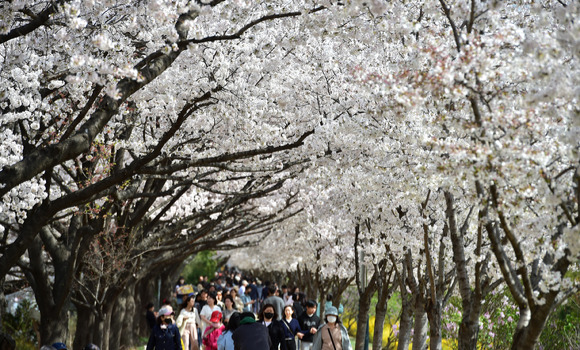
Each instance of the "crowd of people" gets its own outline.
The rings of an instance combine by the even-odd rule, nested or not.
[[[155,313],[153,303],[148,304],[146,317],[151,330],[146,350],[351,350],[351,345],[347,330],[341,323],[342,304],[338,308],[332,305],[331,297],[327,298],[324,315],[320,317],[317,303],[313,300],[308,300],[298,287],[290,288],[285,285],[279,286],[274,282],[266,282],[262,286],[258,279],[244,276],[239,272],[231,272],[225,271],[210,282],[205,277],[200,277],[199,283],[194,286],[186,283],[184,278],[180,276],[170,300],[165,299],[159,310]]]

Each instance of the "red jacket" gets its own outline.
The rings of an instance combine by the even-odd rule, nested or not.
[[[203,334],[202,342],[206,347],[206,349],[211,350],[217,350],[217,340],[222,333],[226,326],[222,325],[222,326],[218,328],[214,328],[210,325],[206,330],[204,336]]]

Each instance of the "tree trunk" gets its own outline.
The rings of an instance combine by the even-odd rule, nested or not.
[[[479,327],[479,317],[481,310],[482,288],[482,262],[476,262],[475,267],[475,288],[472,289],[467,269],[468,265],[465,255],[465,243],[464,237],[467,227],[468,216],[462,228],[458,228],[454,204],[454,198],[451,192],[446,191],[445,196],[447,208],[446,212],[453,252],[453,259],[455,264],[459,286],[459,290],[462,300],[463,313],[458,335],[458,348],[462,350],[476,350]],[[482,253],[482,226],[479,224],[477,244],[475,253],[479,257]],[[479,217],[480,221],[485,215],[485,211],[480,209]]]
[[[373,293],[368,293],[370,286],[369,286],[363,295],[360,296],[359,303],[359,307],[357,319],[357,330],[356,337],[355,350],[363,350],[365,341],[366,331],[367,326],[368,322],[368,314],[369,316],[371,298]]]
[[[179,269],[181,265],[179,264],[174,264],[170,266],[161,273],[161,300],[166,299],[170,304],[173,300],[173,291],[181,270]]]
[[[382,349],[382,342],[384,327],[385,319],[387,314],[388,298],[383,299],[379,298],[379,300],[376,306],[375,317],[375,321],[373,334],[373,338],[372,349]]]
[[[125,313],[123,318],[124,320],[122,324],[122,331],[120,341],[120,347],[125,349],[134,346],[134,340],[138,338],[139,335],[138,330],[138,326],[139,322],[135,323],[133,321],[135,317],[141,314],[137,309],[135,301],[135,285],[131,285],[127,290],[126,307]]]
[[[381,279],[378,290],[378,297],[377,304],[375,308],[375,322],[373,336],[373,349],[382,349],[382,344],[384,329],[384,325],[387,314],[388,306],[388,302],[394,289],[396,286],[395,281],[390,278],[393,276],[394,268],[387,274],[386,272],[387,260],[385,260],[379,265],[381,270]]]
[[[550,315],[555,302],[558,291],[553,291],[544,296],[545,304],[538,306],[532,311],[528,309],[520,309],[520,320],[514,333],[513,342],[511,348],[513,350],[535,349],[538,343],[541,334]]]
[[[105,350],[108,349],[108,338],[105,338],[104,334],[105,330],[105,314],[101,311],[95,315],[94,329],[92,331],[92,336],[94,341],[93,343],[100,346],[101,350]]]
[[[120,347],[120,343],[121,335],[123,328],[124,321],[127,316],[126,311],[127,292],[125,291],[118,296],[114,304],[114,317],[111,317],[110,326],[109,346],[109,350],[118,350]]]
[[[458,349],[463,350],[477,350],[477,342],[479,330],[479,316],[481,308],[479,300],[477,303],[473,303],[469,308],[463,310],[462,321],[459,328],[458,341]]]
[[[427,313],[429,321],[429,350],[442,350],[442,345],[441,322],[442,306],[441,302],[429,300],[427,309],[428,311]]]
[[[156,287],[156,277],[152,275],[150,277],[146,277],[136,284],[135,295],[136,295],[135,306],[136,310],[134,314],[134,319],[132,324],[138,326],[138,330],[137,335],[143,337],[149,337],[150,331],[146,321],[146,305],[150,302],[154,304],[156,311],[159,307],[161,301],[157,300]]]
[[[3,321],[7,308],[7,304],[6,297],[4,292],[5,282],[5,277],[0,277],[0,332],[1,334],[4,330],[4,325]]]
[[[111,329],[112,311],[115,304],[115,299],[106,301],[105,302],[106,308],[105,306],[102,321],[102,345],[101,350],[111,350],[110,345],[112,333],[111,335]],[[117,316],[117,314],[114,315]]]
[[[427,350],[427,328],[428,322],[427,314],[425,310],[424,301],[422,295],[417,295],[414,299],[414,329],[412,349],[415,350]]]
[[[65,308],[60,308],[60,310],[54,309],[55,312],[41,312],[40,342],[40,344],[51,344],[57,342],[65,342],[68,337],[68,310]]]
[[[95,328],[95,315],[94,311],[90,308],[85,306],[76,305],[77,313],[77,325],[74,338],[73,345],[72,349],[81,349],[85,346],[90,343],[96,343],[96,345],[100,346],[100,343],[95,342],[93,339],[93,333],[90,331]]]
[[[410,297],[404,285],[401,288],[401,314],[399,324],[398,343],[397,350],[408,350],[411,336],[412,322],[413,322],[412,315],[412,311]]]

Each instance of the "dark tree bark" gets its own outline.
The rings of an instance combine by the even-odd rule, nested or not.
[[[119,344],[121,348],[127,348],[135,346],[137,344],[134,344],[135,340],[139,338],[139,322],[134,322],[136,316],[139,315],[139,311],[136,306],[136,301],[135,303],[136,296],[135,283],[126,288],[126,305],[125,312],[123,316],[123,321],[121,326],[122,330]]]
[[[101,343],[97,342],[93,337],[93,333],[92,331],[95,327],[95,311],[90,308],[83,305],[76,304],[77,316],[77,326],[73,342],[73,349],[81,349],[85,346],[90,343],[94,343],[100,347]]]
[[[397,260],[389,247],[387,245],[387,250],[389,253],[389,258],[392,264],[395,275],[394,276],[394,289],[398,288],[399,290],[401,302],[401,313],[399,318],[398,341],[397,350],[408,350],[411,337],[411,331],[413,324],[412,296],[408,291],[406,286],[407,280],[407,259],[401,259],[400,263],[401,267],[400,271],[397,266]]]
[[[486,295],[498,286],[502,281],[502,279],[492,282],[487,272],[488,264],[491,258],[491,252],[487,251],[486,256],[483,260],[480,259],[475,263],[474,286],[470,281],[468,269],[470,263],[466,261],[465,252],[465,237],[469,221],[471,214],[471,210],[467,215],[465,221],[461,227],[457,226],[456,213],[453,195],[449,192],[445,192],[446,205],[447,205],[446,213],[453,251],[453,258],[457,273],[457,279],[459,287],[459,292],[462,299],[462,320],[459,327],[458,342],[458,348],[462,350],[476,350],[479,331],[479,318],[482,307],[482,301]],[[478,228],[475,252],[478,257],[482,255],[483,237],[483,229],[482,220],[487,214],[487,207],[483,206],[478,215]],[[481,184],[476,184],[478,195],[482,195]]]
[[[549,289],[545,291],[540,290],[539,283],[542,279],[541,274],[537,269],[539,259],[530,265],[524,257],[523,249],[518,238],[499,203],[500,199],[497,186],[493,183],[489,189],[492,205],[498,217],[498,223],[488,219],[485,225],[491,243],[491,247],[499,265],[502,274],[510,292],[519,308],[519,320],[515,330],[511,350],[535,349],[548,318],[555,308],[573,293],[576,289],[564,290],[555,290]],[[561,276],[565,275],[570,265],[569,255],[570,251],[566,250],[564,255],[558,259],[551,253],[546,253],[542,261],[545,266],[549,267],[551,273],[557,273]],[[500,234],[501,232],[505,236],[506,244],[512,248],[516,259],[515,264],[519,265],[517,269],[513,267],[513,263],[507,256]],[[580,182],[580,168],[576,168],[575,173],[576,191]],[[561,234],[561,228],[567,224],[563,223],[554,234],[554,238]],[[569,215],[570,224],[577,225],[576,220]]]
[[[375,268],[372,276],[365,286],[365,282],[367,271],[361,263],[361,258],[359,254],[359,248],[360,242],[359,238],[360,230],[360,225],[355,225],[355,265],[356,283],[359,296],[359,306],[357,320],[357,329],[355,346],[355,350],[363,350],[366,336],[366,331],[368,324],[368,316],[369,316],[371,300],[373,295],[377,289],[377,282],[379,271]]]
[[[387,264],[386,259],[381,266],[381,278],[379,281],[377,290],[378,292],[378,298],[375,310],[375,319],[372,348],[375,349],[382,349],[382,343],[385,321],[388,309],[388,302],[393,292],[396,287],[396,283],[394,281],[394,269],[391,269],[388,274],[385,272]]]
[[[109,350],[116,350],[120,349],[121,339],[122,334],[125,322],[125,320],[129,318],[127,315],[127,302],[129,297],[129,293],[132,291],[129,285],[117,298],[114,304],[114,314],[112,315],[110,324],[109,328],[111,329],[109,341]]]
[[[411,332],[413,325],[413,312],[411,302],[411,297],[410,293],[408,293],[404,283],[404,276],[402,276],[403,282],[399,282],[400,291],[401,299],[401,314],[400,318],[399,325],[398,341],[397,350],[408,350],[411,337]]]
[[[413,266],[410,252],[408,252],[406,256],[407,272],[407,282],[412,293],[412,300],[414,320],[412,350],[425,350],[427,347],[427,340],[428,320],[425,308],[426,302],[424,298],[425,288],[425,283],[424,278],[421,277],[420,266],[417,267],[417,278],[416,280],[413,274],[412,267]]]

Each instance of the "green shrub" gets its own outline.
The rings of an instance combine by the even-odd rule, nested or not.
[[[7,333],[10,334],[16,343],[16,349],[23,350],[29,350],[37,349],[38,337],[34,327],[39,325],[36,320],[32,317],[34,313],[38,312],[31,301],[23,299],[19,304],[14,315],[7,313],[3,316],[3,326]]]

